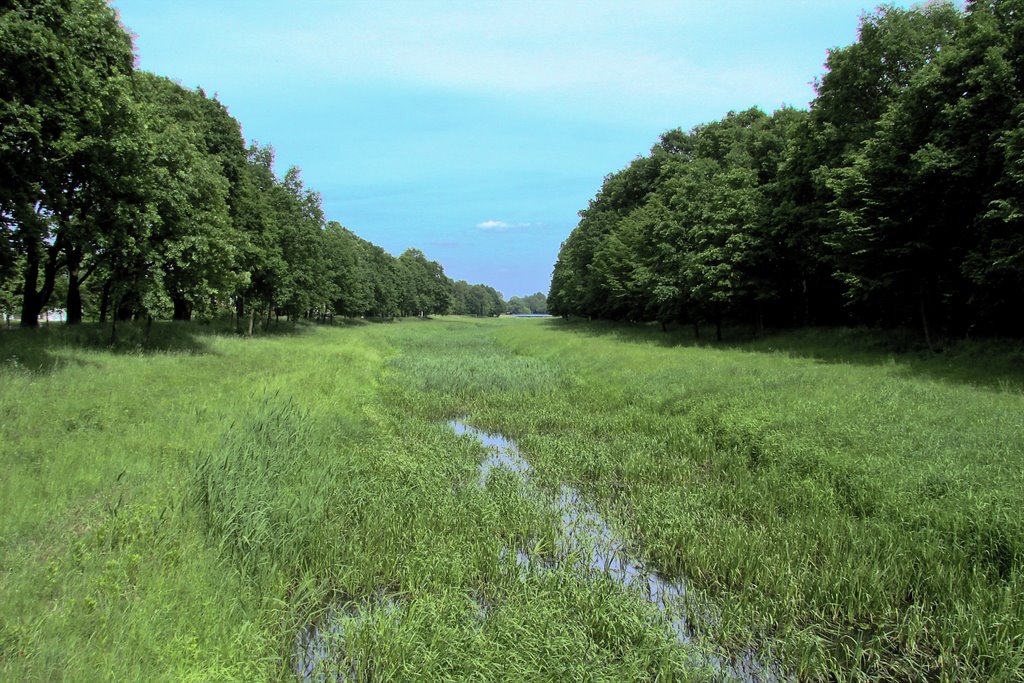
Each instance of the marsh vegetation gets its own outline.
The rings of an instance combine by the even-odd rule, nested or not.
[[[736,674],[730,663],[755,657],[782,676],[808,679],[1013,680],[1024,674],[1021,591],[1024,398],[1019,344],[961,345],[938,355],[903,349],[898,338],[854,331],[821,331],[703,345],[645,328],[532,319],[444,320],[297,328],[288,334],[246,339],[190,324],[155,324],[145,348],[143,333],[127,325],[120,348],[89,344],[90,327],[13,331],[1,335],[0,546],[0,676],[10,679],[264,680],[268,679],[593,680],[700,680]],[[668,609],[651,598],[651,581],[622,580],[632,567],[686,593]],[[518,461],[451,427],[452,421],[514,441]],[[565,512],[571,503],[578,530],[573,542]],[[611,546],[613,561],[590,562]]]

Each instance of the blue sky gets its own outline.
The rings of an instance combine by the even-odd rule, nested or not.
[[[742,0],[651,2],[472,1],[184,0],[112,0],[124,23],[135,35],[140,67],[216,94],[242,124],[245,137],[275,146],[279,173],[298,164],[308,187],[321,192],[326,215],[396,255],[411,246],[442,263],[449,277],[493,285],[507,297],[547,290],[558,249],[606,175],[648,151],[663,130],[691,127],[755,105],[769,112],[784,104],[806,108],[829,49],[854,42],[861,12],[874,6],[862,0]]]

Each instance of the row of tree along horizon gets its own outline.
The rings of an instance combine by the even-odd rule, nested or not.
[[[441,265],[414,248],[395,257],[323,215],[320,194],[306,187],[296,166],[277,176],[271,146],[245,143],[239,123],[216,98],[136,68],[132,40],[104,0],[15,0],[0,11],[0,221],[0,307],[6,315],[18,312],[22,326],[36,326],[41,312],[52,307],[64,307],[68,324],[81,322],[86,309],[99,321],[147,317],[186,319],[232,310],[250,333],[255,321],[272,317],[386,317],[448,313],[490,315],[536,309],[535,295],[506,302],[493,287],[448,279]]]
[[[908,10],[885,6],[863,17],[857,43],[829,52],[825,75],[816,82],[817,97],[808,111],[785,107],[769,115],[754,108],[690,130],[665,132],[649,154],[608,176],[561,249],[547,300],[552,314],[669,323],[716,324],[728,321],[760,325],[853,324],[918,327],[930,345],[932,335],[1024,335],[1024,71],[1024,0],[972,0],[962,9],[951,2],[931,2]]]

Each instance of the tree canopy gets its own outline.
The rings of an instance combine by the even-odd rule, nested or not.
[[[22,326],[35,326],[44,307],[64,307],[69,324],[81,322],[87,313],[100,321],[145,316],[185,320],[233,309],[241,326],[251,333],[257,321],[279,316],[300,317],[430,315],[452,311],[481,315],[504,313],[505,303],[497,292],[480,284],[462,289],[420,251],[411,248],[397,258],[325,217],[319,193],[305,185],[298,166],[276,173],[273,147],[244,141],[239,123],[217,99],[134,67],[133,41],[104,0],[11,0],[0,13],[0,310],[20,314]]]
[[[934,2],[908,9],[885,6],[863,17],[857,43],[831,50],[810,111],[783,108],[769,116],[756,108],[727,114],[723,119],[685,131],[667,131],[649,153],[609,176],[560,250],[548,298],[552,313],[624,320],[720,324],[724,320],[774,325],[855,323],[919,327],[927,338],[932,334],[1022,334],[1024,322],[1014,311],[1024,296],[1024,235],[1021,223],[1021,127],[1024,116],[1021,45],[1024,5],[1020,0],[978,0],[962,10],[950,2]]]
[[[548,312],[546,296],[541,292],[538,292],[524,297],[513,296],[507,301],[508,312],[512,314],[545,314]]]

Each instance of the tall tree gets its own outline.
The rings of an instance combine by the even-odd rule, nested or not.
[[[126,182],[142,165],[142,150],[138,141],[139,119],[131,97],[134,58],[131,39],[118,22],[115,11],[100,0],[10,0],[0,12],[0,130],[0,207],[6,222],[15,225],[16,240],[23,259],[22,326],[36,326],[39,313],[48,302],[60,267],[67,267],[71,279],[70,296],[74,296],[82,279],[78,271],[85,254],[101,242],[117,248],[129,249],[137,235],[123,233],[136,229],[123,207],[136,201],[131,182]],[[81,319],[79,311],[72,311],[72,323]]]
[[[243,235],[240,252],[241,282],[236,297],[236,312],[240,324],[248,334],[252,334],[257,316],[271,311],[276,293],[286,277],[287,265],[282,250],[278,227],[273,217],[272,197],[278,182],[273,170],[274,154],[272,147],[253,144],[247,151],[247,160],[242,170],[233,208],[234,222]]]
[[[927,337],[927,310],[943,268],[935,256],[945,251],[933,220],[935,212],[952,208],[929,179],[931,172],[915,161],[913,147],[920,144],[926,127],[924,111],[912,112],[908,105],[921,96],[914,93],[933,71],[931,64],[954,45],[962,15],[951,3],[935,3],[910,10],[887,7],[863,19],[857,44],[830,53],[827,75],[822,79],[813,114],[820,123],[827,159],[814,173],[830,194],[828,205],[830,220],[824,224],[825,240],[834,250],[836,271],[849,301],[866,303],[889,324],[907,322],[911,311],[918,313]],[[950,222],[963,222],[958,208]]]
[[[371,299],[372,295],[371,280],[364,254],[365,250],[361,245],[362,240],[335,221],[329,221],[325,229],[325,245],[330,275],[333,281],[336,295],[332,310],[335,314],[348,317],[359,317],[371,310]]]
[[[151,145],[147,197],[154,206],[155,224],[151,230],[153,258],[162,268],[162,284],[172,305],[173,319],[188,320],[196,309],[209,309],[240,286],[238,256],[243,237],[232,219],[229,202],[232,175],[245,153],[239,126],[218,103],[207,99],[201,91],[189,91],[167,79],[139,72],[137,94],[143,106]]]
[[[443,269],[439,263],[428,260],[419,249],[408,249],[399,256],[398,263],[402,276],[404,289],[402,300],[402,306],[406,315],[442,314],[447,312],[450,303],[452,282],[445,276]]]

